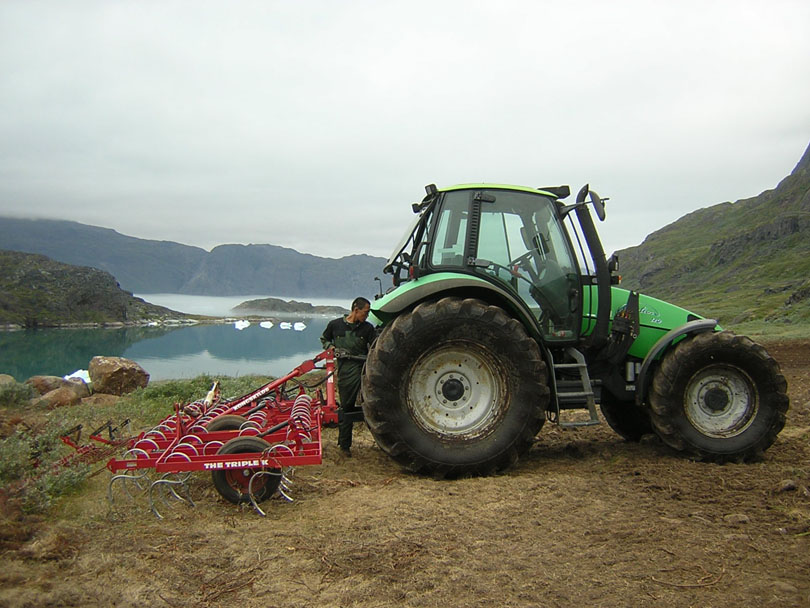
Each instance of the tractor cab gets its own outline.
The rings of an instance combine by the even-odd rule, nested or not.
[[[495,185],[462,185],[440,190],[428,185],[425,200],[413,207],[419,216],[384,269],[394,275],[394,283],[440,273],[452,273],[482,280],[518,315],[534,330],[535,335],[547,343],[573,343],[593,328],[593,311],[587,310],[583,320],[583,305],[591,307],[590,286],[595,282],[590,273],[581,273],[581,267],[587,268],[590,261],[578,262],[564,221],[571,211],[584,204],[584,193],[577,204],[565,206],[559,199],[569,196],[568,186],[536,190],[522,187]],[[599,205],[596,213],[603,216],[604,208],[596,196]]]

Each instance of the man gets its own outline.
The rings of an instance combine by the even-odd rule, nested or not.
[[[370,302],[361,296],[352,301],[350,314],[330,321],[320,338],[324,349],[335,348],[337,362],[337,388],[340,402],[338,444],[344,455],[351,457],[352,429],[354,420],[358,418],[359,408],[356,407],[356,400],[359,392],[364,361],[375,336],[374,327],[366,321],[370,310]]]

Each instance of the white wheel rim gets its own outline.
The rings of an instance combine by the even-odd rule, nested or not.
[[[697,373],[690,379],[685,394],[685,412],[689,421],[698,431],[707,436],[721,438],[729,438],[741,434],[751,425],[757,414],[759,405],[757,393],[752,380],[742,369],[728,365],[716,365],[705,368]]]
[[[413,416],[422,428],[430,432],[455,438],[467,438],[484,434],[501,416],[505,382],[491,356],[474,343],[460,341],[448,344],[424,354],[411,368],[408,392],[408,403]]]

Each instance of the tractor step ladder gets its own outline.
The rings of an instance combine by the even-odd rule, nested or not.
[[[558,425],[563,428],[573,428],[597,425],[601,423],[596,410],[595,397],[584,356],[580,351],[572,347],[568,347],[565,352],[575,363],[553,363],[554,368],[558,416]],[[560,404],[581,403],[584,402],[590,415],[590,420],[565,422],[559,421],[559,409],[570,409],[562,407]],[[578,380],[566,379],[561,379],[559,372],[563,372],[566,376],[570,376],[569,370],[576,370],[579,376]]]

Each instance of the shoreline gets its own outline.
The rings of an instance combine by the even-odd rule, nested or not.
[[[212,317],[200,315],[190,315],[184,318],[158,319],[149,319],[141,321],[122,321],[101,322],[40,324],[32,327],[12,323],[0,324],[0,330],[9,332],[30,330],[49,329],[117,329],[131,327],[184,327],[205,324],[227,324],[239,321],[259,322],[270,321],[277,324],[286,319],[331,318],[337,314],[297,312],[282,312],[268,315],[253,314],[236,316]]]

